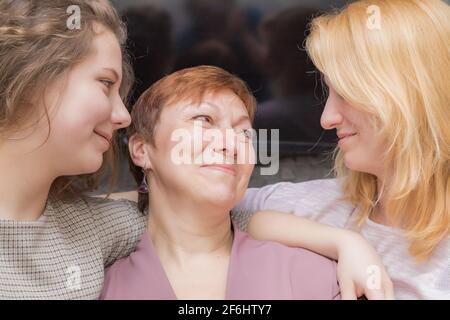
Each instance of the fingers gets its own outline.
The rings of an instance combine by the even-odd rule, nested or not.
[[[389,282],[384,282],[381,287],[382,288],[376,289],[370,289],[366,288],[365,290],[365,294],[368,300],[394,300],[395,298],[394,289],[392,283],[393,282],[387,281]]]
[[[356,290],[353,281],[350,279],[339,279],[339,285],[341,293],[341,299],[344,300],[355,300],[357,299],[356,294]]]
[[[364,292],[365,295],[368,300],[382,300],[386,299],[385,294],[385,292],[383,288],[377,289],[368,289],[366,288]]]

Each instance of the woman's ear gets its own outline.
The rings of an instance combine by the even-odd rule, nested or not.
[[[152,168],[151,160],[150,160],[148,148],[148,144],[142,136],[138,134],[133,134],[128,141],[128,145],[130,156],[134,164],[147,170]]]

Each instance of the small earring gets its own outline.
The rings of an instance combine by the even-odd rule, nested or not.
[[[142,169],[143,175],[143,179],[138,189],[138,193],[145,194],[149,192],[148,183],[147,185],[146,171],[143,167]]]

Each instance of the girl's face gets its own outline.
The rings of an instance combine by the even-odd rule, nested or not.
[[[177,199],[183,199],[231,209],[242,197],[246,189],[253,169],[255,157],[251,136],[251,121],[246,108],[242,101],[232,91],[225,91],[214,94],[207,93],[199,105],[183,101],[164,107],[155,134],[155,144],[156,148],[150,147],[148,163],[152,171],[150,178],[157,187],[175,195]]]
[[[344,155],[344,159],[346,167],[352,170],[369,173],[379,177],[381,173],[383,160],[382,156],[384,151],[383,146],[376,138],[377,130],[374,124],[373,118],[368,114],[361,111],[353,107],[339,95],[329,83],[325,76],[325,82],[329,89],[329,95],[323,112],[321,118],[321,125],[325,130],[336,129],[338,139],[338,145]]]
[[[119,89],[122,77],[122,56],[120,47],[114,34],[99,24],[95,26],[97,34],[94,39],[90,55],[70,70],[65,82],[57,83],[49,88],[45,103],[49,110],[50,122],[50,134],[47,141],[42,147],[47,158],[48,167],[54,169],[57,176],[66,175],[75,175],[95,172],[100,168],[103,160],[103,154],[109,149],[114,131],[120,128],[127,127],[130,123],[130,116],[119,95]],[[40,129],[41,140],[47,136],[48,126]]]

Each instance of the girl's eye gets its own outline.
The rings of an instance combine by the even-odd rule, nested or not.
[[[109,80],[103,79],[99,81],[104,84],[108,89],[112,87],[115,83],[115,82]]]
[[[194,116],[193,119],[195,120],[206,121],[207,123],[211,123],[212,121],[211,117],[210,117],[206,115],[197,115],[199,116]]]

